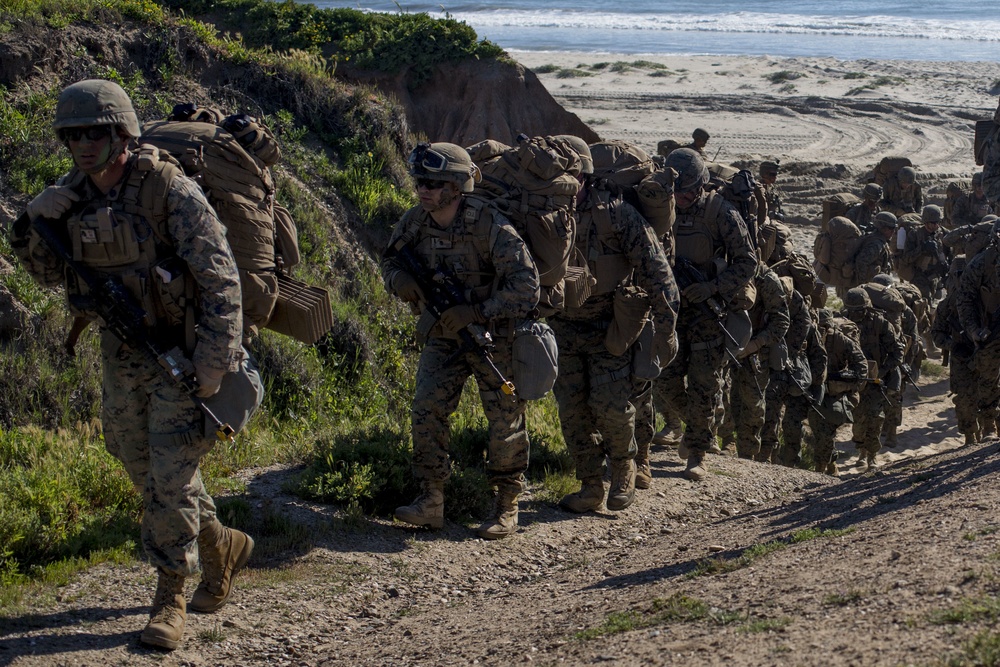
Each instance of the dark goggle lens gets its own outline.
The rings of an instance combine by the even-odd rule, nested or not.
[[[412,166],[418,166],[432,172],[439,172],[444,171],[448,164],[447,158],[431,149],[429,144],[419,144],[411,153],[408,159],[408,163]]]
[[[425,188],[429,190],[437,190],[443,188],[446,182],[424,178],[420,178],[416,180],[417,188]]]
[[[84,136],[91,141],[99,141],[111,136],[111,126],[93,126],[84,128],[67,128],[60,130],[59,134],[61,139],[76,142],[80,141]]]

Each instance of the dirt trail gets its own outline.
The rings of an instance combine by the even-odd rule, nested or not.
[[[34,599],[25,613],[0,623],[0,665],[348,665],[589,664],[607,661],[625,665],[683,662],[701,665],[931,665],[989,623],[984,618],[957,625],[936,625],[934,614],[996,593],[1000,459],[996,442],[960,448],[944,381],[924,382],[919,400],[908,397],[899,450],[880,454],[881,470],[836,480],[810,472],[716,456],[709,458],[709,479],[698,485],[680,477],[683,465],[671,448],[654,452],[654,486],[624,512],[574,516],[529,496],[521,503],[520,532],[508,540],[491,543],[474,538],[468,526],[448,523],[443,531],[407,530],[378,518],[350,526],[330,507],[306,503],[281,491],[292,470],[273,469],[251,472],[246,500],[254,507],[308,526],[303,543],[267,562],[256,561],[240,582],[232,604],[214,616],[191,615],[184,647],[166,656],[137,645],[153,578],[148,566],[97,566],[58,590],[57,599]]]

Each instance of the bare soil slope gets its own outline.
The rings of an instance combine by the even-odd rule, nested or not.
[[[253,560],[229,606],[213,616],[190,615],[185,645],[167,656],[137,644],[154,578],[149,566],[100,566],[76,578],[56,594],[32,600],[23,614],[0,622],[0,665],[431,665],[508,664],[875,665],[937,665],[996,620],[1000,459],[996,440],[974,447],[959,447],[944,381],[924,385],[921,399],[911,396],[900,451],[880,456],[880,461],[903,458],[876,471],[837,480],[813,473],[719,456],[710,458],[708,480],[698,485],[681,478],[683,464],[669,448],[654,453],[654,486],[624,512],[574,516],[529,496],[522,504],[520,532],[495,544],[474,538],[468,527],[449,522],[441,532],[406,529],[379,518],[348,525],[332,507],[307,504],[284,493],[281,486],[294,471],[272,469],[248,472],[250,506],[309,526],[304,543],[267,561]],[[941,452],[925,455],[921,447],[933,443]],[[952,623],[942,623],[945,612],[954,611]]]

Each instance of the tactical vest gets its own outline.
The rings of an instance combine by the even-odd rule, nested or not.
[[[88,202],[67,220],[68,242],[75,260],[98,272],[116,277],[139,302],[146,313],[145,323],[149,328],[174,327],[187,323],[193,333],[194,283],[184,262],[176,256],[167,228],[167,199],[171,183],[184,173],[175,160],[153,146],[140,147],[129,161],[125,178],[120,186]],[[67,294],[73,313],[94,321],[99,318],[87,308],[87,288],[78,281],[72,271],[67,271]],[[72,187],[83,183],[86,175],[75,168],[60,181]],[[193,336],[186,343],[193,347]]]
[[[713,260],[716,256],[717,240],[721,238],[718,221],[719,216],[723,209],[724,197],[716,192],[709,192],[701,206],[693,213],[685,213],[678,210],[674,225],[675,249],[676,256],[689,259],[707,276],[714,275]]]
[[[413,243],[413,249],[427,264],[428,268],[443,268],[452,273],[465,287],[465,296],[468,302],[473,304],[482,302],[494,292],[496,272],[490,260],[490,253],[496,230],[490,205],[485,201],[476,197],[465,195],[460,214],[464,223],[460,227],[453,225],[441,230],[432,224],[421,224],[423,209],[412,209],[405,214],[403,243]]]

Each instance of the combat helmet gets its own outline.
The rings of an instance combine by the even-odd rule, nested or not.
[[[594,174],[594,163],[590,146],[581,138],[577,136],[565,134],[566,135],[555,135],[552,139],[566,146],[579,155],[581,166],[580,173],[587,175]]]
[[[901,184],[911,184],[915,182],[916,178],[916,172],[914,168],[910,166],[905,166],[900,169],[898,173],[898,179]]]
[[[762,176],[769,175],[777,175],[779,171],[779,162],[775,160],[776,161],[765,161],[760,164],[759,168],[759,172]]]
[[[665,158],[664,167],[672,168],[678,173],[674,187],[675,193],[681,193],[690,192],[704,187],[709,181],[710,175],[704,160],[698,152],[689,148],[680,148],[673,151]]]
[[[873,220],[874,226],[879,229],[888,228],[896,229],[897,223],[897,217],[889,211],[883,211],[876,214]]]
[[[410,174],[415,178],[457,183],[464,194],[473,192],[475,184],[481,177],[478,167],[473,162],[468,152],[460,146],[446,142],[428,143],[424,142],[417,145],[410,154],[408,160]]]
[[[944,217],[943,210],[939,206],[931,204],[924,206],[921,212],[921,221],[924,223],[935,223],[940,224]]]
[[[845,308],[849,311],[853,311],[870,308],[872,304],[869,296],[864,288],[856,287],[848,290],[844,298]]]
[[[702,140],[707,141],[711,138],[708,132],[702,128],[696,128],[691,135],[694,140]]]
[[[72,84],[61,92],[58,99],[53,127],[57,132],[65,128],[105,125],[112,125],[120,127],[131,137],[138,138],[141,133],[138,119],[127,93],[117,84],[111,81],[96,79],[89,79]]]
[[[881,199],[883,194],[883,190],[881,186],[876,183],[867,183],[864,187],[862,192],[864,197],[873,200],[877,201]]]
[[[888,274],[884,273],[879,273],[872,278],[870,282],[878,284],[885,286],[892,286],[894,283],[892,276]]]

